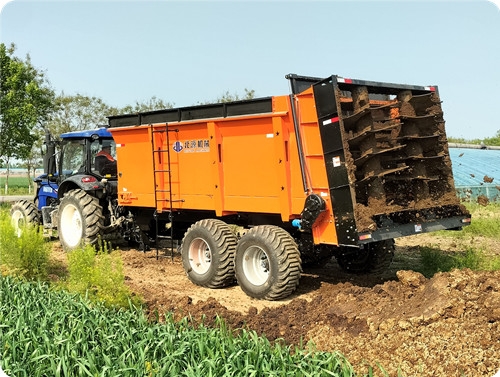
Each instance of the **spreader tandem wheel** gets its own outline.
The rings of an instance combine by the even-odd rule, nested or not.
[[[238,283],[243,291],[249,296],[260,299],[277,300],[287,297],[298,287],[301,271],[301,262],[300,253],[294,240],[288,232],[276,226],[263,225],[253,228],[240,239],[237,247],[235,261],[235,272]]]
[[[215,219],[204,219],[193,224],[187,231],[182,242],[181,249],[183,266],[189,279],[194,283],[201,286],[209,288],[222,288],[234,283],[234,257],[237,241],[236,237],[229,226],[222,221]]]
[[[353,250],[345,249],[345,252],[338,254],[336,258],[339,265],[345,272],[356,274],[367,273],[378,274],[384,272],[389,267],[392,262],[394,255],[395,244],[393,239],[375,242],[366,245],[364,249],[359,249],[351,248]]]

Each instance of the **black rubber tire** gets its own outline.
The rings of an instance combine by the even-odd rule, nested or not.
[[[59,239],[64,250],[69,251],[76,249],[86,244],[96,244],[103,235],[104,221],[103,210],[99,203],[98,199],[80,189],[76,189],[66,192],[60,203],[58,214],[58,231]]]
[[[384,272],[389,267],[393,260],[395,247],[393,238],[392,239],[370,243],[364,249],[360,249],[356,251],[351,251],[341,252],[336,257],[339,266],[346,272],[356,274],[368,273],[377,274]]]
[[[247,295],[258,299],[279,300],[289,296],[298,286],[302,270],[300,252],[292,236],[280,227],[268,225],[253,227],[240,239],[236,250],[235,265],[235,273],[237,281],[241,288]]]
[[[215,219],[205,219],[197,222],[188,229],[185,234],[181,244],[181,253],[183,265],[188,277],[194,284],[209,288],[222,288],[235,283],[234,270],[234,257],[237,243],[237,239],[229,226],[222,221]]]
[[[26,200],[20,200],[13,204],[10,211],[12,224],[18,234],[21,230],[22,227],[29,224],[36,225],[40,225],[40,214],[37,207],[33,202]]]
[[[322,268],[331,261],[335,253],[332,249],[336,248],[329,245],[313,245],[314,249],[305,254],[301,252],[302,265],[305,270],[309,268],[313,269],[318,268]]]

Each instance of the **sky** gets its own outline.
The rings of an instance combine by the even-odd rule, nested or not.
[[[284,76],[289,73],[326,78],[333,74],[348,78],[417,85],[438,85],[448,136],[470,139],[493,137],[500,128],[500,7],[486,0],[464,1],[293,1],[279,0],[257,1],[83,1],[34,1],[16,0],[2,4],[0,18],[0,42],[17,46],[15,55],[23,58],[29,53],[33,65],[45,73],[56,93],[77,94],[100,97],[110,106],[121,107],[157,97],[176,106],[188,106],[217,99],[227,91],[243,96],[246,89],[255,91],[256,97],[290,94],[290,87]]]

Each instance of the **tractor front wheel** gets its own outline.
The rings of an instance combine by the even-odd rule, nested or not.
[[[40,222],[40,217],[38,209],[34,203],[30,201],[26,200],[22,200],[15,203],[12,207],[10,212],[11,214],[11,221],[14,228],[19,237],[22,230],[22,227],[31,224],[38,225]]]
[[[102,213],[102,208],[99,204],[99,200],[80,189],[75,189],[66,193],[62,199],[59,207],[58,228],[59,239],[64,250],[69,251],[73,250],[85,244],[95,244],[102,235],[104,224],[104,217]]]

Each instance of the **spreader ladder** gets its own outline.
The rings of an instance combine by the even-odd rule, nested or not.
[[[183,199],[173,199],[172,188],[172,177],[170,147],[170,139],[169,134],[172,132],[178,132],[178,129],[169,129],[167,122],[164,126],[159,126],[150,125],[153,157],[155,208],[154,216],[156,229],[155,230],[156,256],[158,260],[159,254],[159,239],[170,239],[170,247],[171,251],[170,256],[173,262],[174,254],[173,221],[173,202],[183,202]],[[159,213],[168,213],[169,225],[169,236],[159,234]]]

